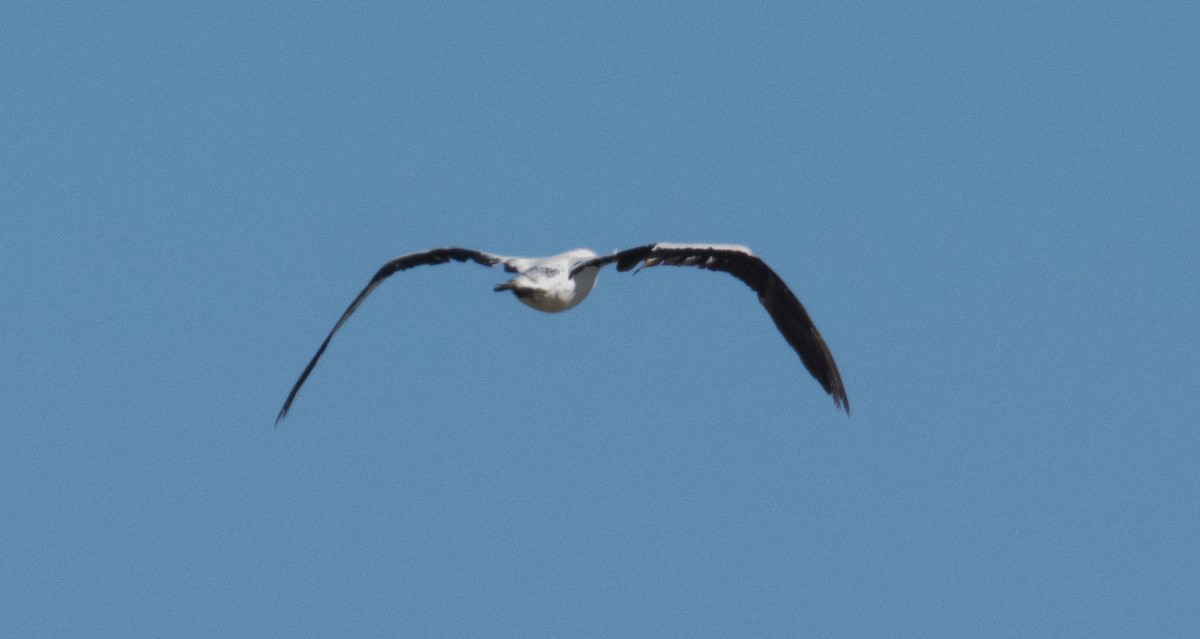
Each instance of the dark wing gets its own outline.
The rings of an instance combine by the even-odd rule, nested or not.
[[[276,425],[286,415],[298,391],[312,371],[334,335],[357,309],[369,294],[385,279],[395,273],[417,266],[443,264],[452,260],[460,262],[472,261],[485,266],[492,266],[510,259],[504,257],[468,249],[451,247],[446,247],[406,255],[393,259],[378,270],[365,287],[352,302],[337,321],[293,386],[276,418]]]
[[[662,265],[695,267],[728,273],[742,281],[757,293],[759,299],[784,337],[796,352],[807,369],[833,398],[836,406],[843,408],[849,415],[849,403],[841,378],[831,352],[803,306],[780,277],[760,259],[744,247],[729,245],[684,245],[659,243],[636,247],[593,259],[575,266],[571,275],[588,266],[599,267],[615,262],[618,271],[628,271],[641,264],[640,268]]]

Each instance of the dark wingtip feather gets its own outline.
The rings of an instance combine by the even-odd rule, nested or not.
[[[844,410],[848,417],[850,414],[850,404],[844,390],[841,386],[839,379],[838,392],[832,394],[834,399],[835,405],[836,406]]]

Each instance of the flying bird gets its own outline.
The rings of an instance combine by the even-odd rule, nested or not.
[[[654,243],[600,256],[588,249],[576,249],[545,258],[508,257],[465,248],[447,247],[408,254],[391,260],[380,268],[342,314],[294,384],[277,416],[276,424],[286,416],[299,390],[309,376],[335,334],[375,288],[390,275],[418,266],[470,261],[489,267],[500,265],[515,277],[494,287],[494,292],[510,291],[524,304],[543,312],[561,312],[577,306],[591,292],[601,268],[613,262],[619,272],[661,265],[690,266],[731,274],[753,290],[785,339],[800,357],[801,362],[832,398],[836,406],[849,413],[849,402],[835,362],[825,342],[805,309],[781,278],[764,262],[744,246],[724,244],[680,244]]]

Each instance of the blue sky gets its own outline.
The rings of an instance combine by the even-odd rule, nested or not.
[[[1194,636],[1200,626],[1200,365],[1200,178],[1200,11],[1194,3],[790,3],[206,3],[15,3],[0,7],[0,291],[0,624],[17,636],[679,636],[1011,637]],[[847,419],[803,370],[749,290],[730,277],[685,268],[603,273],[589,300],[567,314],[542,315],[490,290],[505,275],[468,264],[417,269],[388,280],[339,334],[279,429],[271,424],[291,384],[340,312],[380,264],[399,254],[446,244],[537,256],[581,246],[606,251],[656,241],[745,243],[766,259],[806,304],[839,362],[854,412]]]

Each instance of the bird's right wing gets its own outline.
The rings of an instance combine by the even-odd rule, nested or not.
[[[385,279],[397,272],[418,266],[443,264],[452,261],[462,262],[471,261],[490,267],[504,262],[506,270],[510,268],[510,264],[523,258],[509,258],[469,249],[453,247],[445,247],[408,254],[391,260],[379,269],[343,313],[319,347],[293,386],[277,416],[276,424],[285,417],[298,391],[312,371],[334,335],[357,309],[369,294]]]

